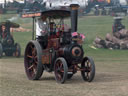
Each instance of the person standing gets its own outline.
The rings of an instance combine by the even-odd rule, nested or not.
[[[40,37],[41,36],[45,36],[48,32],[48,25],[46,19],[45,15],[44,17],[43,15],[42,17],[36,20],[36,38]]]
[[[46,19],[48,19],[44,16],[42,16],[42,17],[36,20],[36,38],[42,46],[42,48],[46,49],[45,48],[47,47],[48,41],[48,25]]]

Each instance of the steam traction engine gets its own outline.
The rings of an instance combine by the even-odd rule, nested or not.
[[[70,7],[71,11],[63,10],[53,10],[45,11],[41,13],[41,16],[47,16],[47,17],[49,20],[48,24],[51,26],[49,31],[47,35],[38,37],[36,40],[31,40],[27,45],[25,50],[24,63],[25,69],[27,76],[30,80],[37,80],[41,77],[44,70],[48,72],[50,72],[54,71],[55,75],[55,80],[59,83],[64,83],[66,79],[70,79],[77,71],[81,71],[81,74],[84,80],[90,82],[94,79],[95,73],[95,68],[94,61],[89,57],[82,57],[84,56],[84,52],[82,46],[82,37],[76,32],[77,30],[77,11],[79,6],[75,4],[72,4]],[[63,30],[65,29],[64,21],[64,18],[69,17],[71,16],[71,29],[67,30]],[[58,25],[53,22],[53,18],[58,20],[59,18],[60,20],[60,21]],[[75,34],[78,34],[74,36],[71,35],[75,33]]]
[[[21,48],[19,44],[14,42],[14,40],[13,36],[10,31],[11,28],[18,28],[19,26],[19,24],[14,23],[7,20],[6,22],[0,22],[0,58],[4,57],[3,56],[4,53],[6,56],[13,56],[20,57],[21,53]]]

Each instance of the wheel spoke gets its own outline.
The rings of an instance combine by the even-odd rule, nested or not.
[[[89,67],[89,61],[87,61],[87,67]]]
[[[33,45],[31,45],[30,48],[33,49]]]
[[[90,62],[87,60],[86,64],[85,64],[86,72],[90,72]],[[86,65],[87,64],[87,67]]]
[[[37,66],[38,62],[37,61],[34,62]]]
[[[91,64],[89,69],[91,73],[92,68],[92,65]]]
[[[27,55],[27,57],[32,58],[33,58],[33,56]]]
[[[64,71],[64,69],[60,69],[60,72],[63,73]]]
[[[33,57],[35,58],[36,59],[37,59],[37,55]]]
[[[91,68],[90,67],[87,69],[89,73],[90,71],[91,73]]]
[[[63,65],[61,61],[60,63],[59,66],[60,64],[60,69],[63,68]]]
[[[33,71],[35,75],[36,73],[36,68],[33,67]]]
[[[35,56],[36,56],[36,49],[34,47],[32,50],[32,55]]]
[[[63,64],[61,62],[60,66],[60,70],[64,69],[63,68]]]
[[[58,79],[61,80],[61,78],[62,78],[60,74],[57,74]]]
[[[35,74],[34,71],[32,71],[31,75],[33,78]]]
[[[87,79],[89,79],[89,72],[87,72]]]
[[[34,56],[34,61],[37,62],[38,60],[37,56],[38,55]]]
[[[56,68],[58,70],[60,70],[60,62],[58,61]]]
[[[33,68],[34,67],[33,63],[28,69],[29,70]]]
[[[87,61],[87,73],[86,71],[87,76],[86,76],[88,80],[89,78],[90,69],[89,71],[90,67],[90,65],[89,67],[90,63],[91,62]]]

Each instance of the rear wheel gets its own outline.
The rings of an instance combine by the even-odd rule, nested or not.
[[[40,44],[36,41],[30,41],[27,45],[25,50],[24,63],[25,69],[27,76],[30,80],[38,80],[42,75],[44,68],[43,70],[42,61],[42,50]]]
[[[67,75],[68,69],[66,60],[63,58],[59,58],[55,61],[54,68],[55,78],[57,82],[62,84],[63,83],[64,83],[67,78]]]
[[[89,57],[85,57],[82,62],[81,67],[82,70],[81,73],[83,80],[90,82],[94,79],[95,75],[95,65],[93,59]]]
[[[20,57],[21,55],[21,48],[19,44],[17,43],[16,42],[15,47],[16,49],[14,53],[16,57]]]
[[[3,50],[1,42],[0,45],[0,59],[3,55]]]

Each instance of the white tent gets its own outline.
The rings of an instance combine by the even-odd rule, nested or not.
[[[0,0],[0,3],[3,3],[1,4],[5,3],[5,0]],[[6,2],[13,2],[13,0],[6,0]]]

